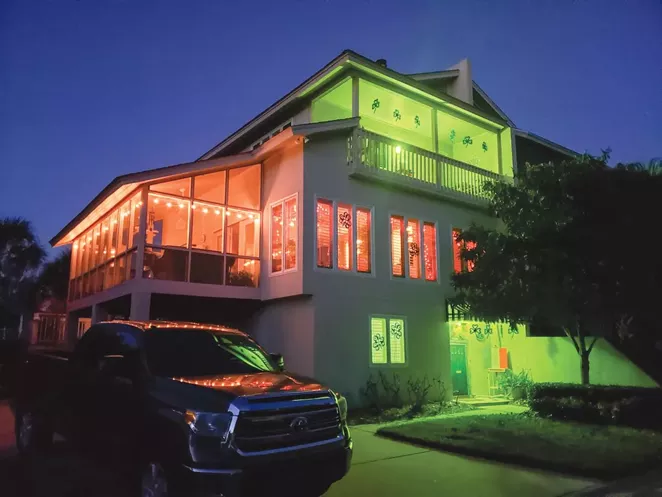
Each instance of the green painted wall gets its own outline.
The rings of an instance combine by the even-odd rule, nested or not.
[[[320,122],[351,118],[352,116],[352,86],[351,77],[346,79],[313,101],[311,108],[311,122]]]
[[[566,337],[527,337],[525,327],[519,326],[519,334],[509,335],[506,325],[492,325],[495,331],[481,342],[469,331],[473,322],[449,322],[451,342],[467,344],[467,349],[470,395],[488,395],[488,368],[498,366],[499,337],[496,329],[502,326],[501,346],[508,349],[509,365],[515,373],[526,369],[534,382],[559,382],[580,383],[580,359],[570,339]],[[590,374],[592,384],[601,384],[636,386],[656,386],[655,382],[606,341],[601,340],[596,343],[590,357],[591,365]],[[483,331],[486,324],[475,322]]]

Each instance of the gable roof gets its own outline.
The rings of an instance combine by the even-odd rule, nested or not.
[[[442,71],[434,73],[423,73],[412,75],[405,75],[375,62],[351,50],[346,50],[286,95],[245,124],[214,147],[201,156],[198,160],[204,160],[230,153],[237,153],[274,127],[282,124],[283,120],[291,116],[306,105],[319,90],[332,80],[340,79],[349,72],[369,75],[375,78],[387,81],[392,84],[431,102],[447,106],[458,112],[470,115],[493,126],[500,127],[508,126],[507,121],[498,116],[472,106],[448,94],[431,87],[429,83],[432,78],[450,78],[458,76],[456,70]]]

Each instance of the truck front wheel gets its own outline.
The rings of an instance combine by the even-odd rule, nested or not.
[[[33,412],[27,411],[17,411],[16,416],[15,431],[16,445],[20,454],[26,455],[40,449],[44,449],[50,447],[53,442],[53,432],[46,423],[36,416]]]
[[[168,478],[166,477],[166,473],[162,465],[157,462],[150,462],[144,466],[141,477],[141,497],[171,497],[173,493],[171,488],[169,492]]]

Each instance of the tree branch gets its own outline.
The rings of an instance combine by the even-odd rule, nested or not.
[[[567,327],[563,327],[563,330],[567,336],[571,339],[574,346],[577,352],[577,353],[581,355],[581,352],[578,344],[575,338],[572,334]]]
[[[592,342],[590,344],[587,350],[587,356],[591,352],[595,344],[598,340],[601,337],[594,337]]]

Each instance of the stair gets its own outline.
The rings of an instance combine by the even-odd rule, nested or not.
[[[469,405],[474,407],[497,406],[502,405],[506,405],[510,403],[508,399],[502,396],[495,397],[479,396],[474,397],[459,397],[458,402],[462,404]]]

